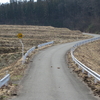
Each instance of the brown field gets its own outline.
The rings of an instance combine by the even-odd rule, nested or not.
[[[23,42],[25,47],[25,52],[32,47],[44,43],[51,41],[55,41],[54,45],[58,44],[70,42],[85,39],[90,38],[90,36],[84,35],[83,36],[82,32],[73,30],[73,31],[70,30],[66,28],[56,28],[49,26],[28,26],[22,25],[24,26],[18,25],[0,25],[0,78],[4,77],[6,73],[7,70],[10,75],[11,75],[11,79],[10,81],[11,83],[7,88],[3,87],[0,90],[0,100],[2,100],[7,97],[12,96],[10,95],[16,94],[16,88],[17,84],[16,81],[20,80],[24,74],[24,70],[26,69],[27,65],[28,64],[21,65],[21,42],[20,44],[18,37],[17,39],[17,34],[19,33],[23,33],[24,37],[22,39]],[[36,53],[37,52],[33,52],[32,54]],[[12,82],[15,82],[13,85]]]
[[[21,57],[21,42],[20,44],[18,37],[17,39],[17,34],[20,33],[21,33],[25,36],[22,39],[23,42],[25,47],[25,51],[29,49],[34,46],[37,46],[38,44],[45,43],[51,41],[55,41],[55,44],[60,43],[64,43],[74,41],[81,39],[89,38],[87,37],[89,36],[82,35],[80,31],[72,31],[66,28],[56,28],[49,26],[29,26],[13,25],[0,25],[0,68],[7,66],[8,66],[13,62],[17,60]]]

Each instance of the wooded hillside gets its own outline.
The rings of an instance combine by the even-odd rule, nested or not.
[[[30,2],[24,1],[26,2],[15,2],[8,4],[4,4],[0,5],[0,24],[12,24],[29,25],[45,25],[57,27],[66,27],[72,29],[78,29],[82,31],[91,32],[99,33],[100,29],[100,0],[43,0],[38,0],[37,2],[33,2],[33,0],[28,1]]]

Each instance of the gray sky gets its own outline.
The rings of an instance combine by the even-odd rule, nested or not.
[[[9,3],[10,0],[0,0],[0,3]],[[38,0],[33,0],[36,1]]]
[[[9,3],[10,0],[0,0],[0,3]]]

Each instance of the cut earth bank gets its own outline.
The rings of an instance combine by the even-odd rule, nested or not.
[[[88,67],[99,74],[100,76],[100,40],[99,40],[89,43],[86,44],[78,47],[74,52],[74,56],[81,62]],[[82,70],[80,69],[79,68],[72,60],[70,53],[70,51],[67,56],[68,56],[68,58],[69,68],[73,68],[72,69],[76,74],[77,72],[78,77],[82,77],[80,78],[90,87],[94,94],[95,95],[99,96],[100,98],[100,82],[97,82],[95,85],[94,80],[94,78],[92,76],[90,77],[89,78],[87,72],[82,73]]]

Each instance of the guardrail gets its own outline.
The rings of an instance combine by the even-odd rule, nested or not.
[[[25,54],[22,59],[22,64],[24,64],[26,59],[28,55],[34,51],[36,47],[32,47],[32,48],[28,50]]]
[[[28,55],[34,51],[35,51],[35,49],[36,47],[32,47],[32,48],[28,50],[25,54],[22,59],[23,60],[22,64],[24,64],[26,59]],[[42,43],[44,44],[39,44],[37,47],[40,48],[44,46],[49,45],[54,43],[54,41],[50,41],[52,42]]]
[[[100,40],[100,37],[96,37],[98,38],[94,38],[86,40],[85,40],[74,45],[71,49],[71,55],[73,60],[79,67],[80,68],[81,67],[82,68],[82,72],[86,71],[86,73],[87,71],[89,78],[91,74],[95,79],[94,82],[97,83],[97,81],[100,81],[100,75],[98,74],[94,71],[89,68],[85,65],[80,62],[79,60],[74,57],[74,52],[77,47],[87,43],[92,42],[98,40]]]
[[[10,74],[7,74],[5,77],[0,80],[0,88],[5,85],[7,85],[9,80],[10,80]]]
[[[7,85],[9,80],[10,80],[10,74],[7,74],[5,77],[0,80],[0,89],[3,85]],[[28,55],[34,51],[35,51],[35,48],[37,47],[32,47],[32,48],[28,50],[25,54],[22,59],[24,61],[22,63],[24,64],[26,59]],[[48,45],[55,43],[53,42],[55,41],[50,41],[52,42],[49,42],[38,45],[38,48]]]
[[[55,43],[53,42],[55,41],[50,41],[52,42],[49,42],[41,44],[38,45],[38,48],[48,45]]]

